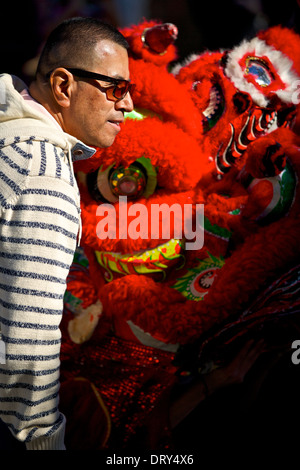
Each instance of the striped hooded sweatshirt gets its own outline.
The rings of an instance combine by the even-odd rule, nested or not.
[[[0,296],[0,328],[1,332],[0,379],[0,418],[16,438],[25,443],[27,449],[64,450],[64,438],[65,418],[59,411],[59,378],[61,333],[59,327],[61,321],[66,280],[76,246],[80,217],[79,194],[72,168],[72,160],[90,157],[95,151],[62,130],[45,108],[33,100],[26,99],[26,88],[23,82],[14,76],[3,74],[0,78]]]

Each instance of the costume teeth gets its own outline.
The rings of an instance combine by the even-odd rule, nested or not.
[[[257,129],[262,132],[264,131],[264,129],[262,125],[263,114],[263,112],[257,121]]]
[[[213,86],[210,91],[210,99],[208,107],[203,111],[203,115],[208,119],[212,118],[218,109],[219,105],[221,101],[221,97],[219,92],[216,86]]]
[[[231,163],[226,159],[231,155],[229,151],[231,146],[233,142],[234,136],[234,127],[230,122],[231,130],[231,137],[227,146],[224,151],[222,156],[222,160],[223,164],[227,167],[230,167],[231,165]]]
[[[233,147],[232,154],[234,158],[239,158],[242,154],[243,152],[238,150],[236,144],[236,142],[233,142]]]
[[[247,147],[247,145],[242,142],[242,136],[244,132],[244,131],[246,128],[250,119],[250,116],[248,116],[248,117],[245,124],[241,130],[239,135],[238,138],[238,144],[241,149],[245,150]]]
[[[273,126],[275,121],[277,117],[277,113],[275,112],[274,112],[270,115],[269,120],[269,121],[267,125],[267,130],[268,130]]]
[[[247,135],[247,139],[250,141],[254,141],[256,138],[254,131],[255,121],[255,116],[252,117],[251,125],[249,131]]]
[[[277,118],[277,113],[275,112],[270,113],[266,111],[261,111],[260,117],[253,114],[248,116],[244,125],[239,134],[237,139],[234,139],[234,135],[235,131],[234,127],[230,122],[231,131],[231,135],[228,143],[224,151],[220,154],[220,148],[215,159],[215,164],[220,175],[228,172],[231,166],[235,161],[236,159],[241,157],[248,146],[252,142],[269,131],[272,127],[272,131]]]

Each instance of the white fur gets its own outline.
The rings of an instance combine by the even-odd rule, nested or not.
[[[296,80],[299,80],[299,76],[293,71],[293,62],[285,55],[283,53],[268,45],[263,41],[257,38],[254,38],[250,41],[244,41],[229,53],[225,71],[226,75],[230,78],[236,87],[240,90],[249,93],[256,104],[263,107],[268,106],[269,99],[252,84],[245,79],[244,72],[239,64],[239,60],[247,53],[254,56],[259,57],[266,56],[273,65],[280,78],[287,87],[283,90],[279,90],[275,92],[283,102],[291,103],[295,88],[294,84]]]
[[[174,76],[178,75],[178,74],[181,69],[182,68],[188,65],[192,62],[196,60],[201,57],[200,54],[192,54],[189,56],[181,63],[176,64],[172,69],[171,72]]]

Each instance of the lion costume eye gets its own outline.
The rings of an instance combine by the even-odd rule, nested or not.
[[[140,197],[143,193],[145,189],[147,181],[147,176],[144,171],[144,169],[139,167],[136,163],[127,168],[121,167],[116,169],[112,169],[109,178],[109,182],[112,193],[117,197],[122,196],[126,196],[130,198],[136,198]]]
[[[251,77],[256,83],[262,87],[268,86],[273,82],[273,78],[270,72],[266,63],[262,60],[258,58],[249,56],[246,60],[246,64],[245,75]]]
[[[109,202],[113,203],[118,202],[120,196],[125,196],[130,200],[137,199],[141,197],[149,197],[155,190],[157,182],[156,172],[149,159],[144,157],[141,157],[127,167],[122,166],[118,167],[111,166],[104,170],[100,167],[96,172],[92,173],[87,176],[87,183],[90,194],[97,202]]]
[[[293,84],[299,77],[293,70],[292,61],[283,53],[269,45],[263,40],[256,37],[249,41],[244,41],[239,45],[226,54],[226,59],[223,63],[225,75],[233,82],[238,91],[248,93],[254,104],[260,107],[265,108],[272,106],[274,101],[278,101],[289,104],[293,102]]]

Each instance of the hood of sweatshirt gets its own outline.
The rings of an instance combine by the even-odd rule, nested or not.
[[[36,140],[47,140],[52,143],[71,153],[72,160],[75,161],[89,158],[94,154],[96,150],[86,145],[74,137],[64,132],[57,124],[48,111],[36,102],[35,106],[23,97],[21,93],[28,92],[25,83],[16,76],[5,74],[0,74],[0,144],[5,141],[6,145],[13,141],[17,136],[20,142],[26,140],[33,135]]]

